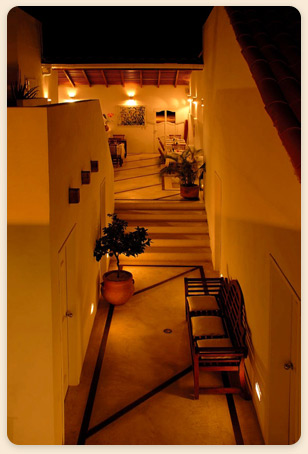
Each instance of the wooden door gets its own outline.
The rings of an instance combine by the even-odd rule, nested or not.
[[[267,444],[287,445],[295,443],[300,435],[300,299],[290,284],[287,278],[273,257],[270,259],[270,321],[269,368],[268,419],[267,421],[268,437]]]

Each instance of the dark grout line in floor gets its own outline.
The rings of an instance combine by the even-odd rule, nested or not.
[[[87,438],[93,435],[121,417],[138,406],[143,403],[175,382],[187,374],[192,371],[192,366],[188,366],[187,368],[177,374],[158,386],[135,401],[131,403],[108,418],[95,426],[89,430],[87,434]]]

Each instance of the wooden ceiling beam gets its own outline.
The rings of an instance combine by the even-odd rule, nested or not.
[[[72,86],[75,88],[75,84],[69,74],[68,71],[64,70],[63,71],[66,77]]]
[[[90,87],[91,87],[91,83],[88,76],[86,72],[86,70],[82,70],[82,72],[89,86]]]
[[[162,71],[158,70],[158,75],[157,86],[159,89],[160,84],[161,72]]]
[[[125,85],[124,78],[124,74],[122,69],[120,72],[121,79],[121,83],[124,88]]]
[[[107,88],[108,88],[108,84],[106,76],[104,71],[102,68],[101,72],[104,82]]]
[[[177,69],[174,83],[174,87],[178,86],[177,85],[179,74],[179,69],[178,71]]]
[[[142,81],[143,83],[142,76],[142,71],[141,69],[139,73],[140,75],[140,86],[142,89]]]

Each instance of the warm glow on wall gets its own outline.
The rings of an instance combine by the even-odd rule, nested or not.
[[[261,401],[261,396],[262,396],[259,384],[258,383],[257,381],[255,384],[255,390],[259,401]]]
[[[74,98],[76,95],[77,90],[72,88],[70,89],[68,89],[67,93],[70,98]]]
[[[128,106],[136,106],[137,104],[136,100],[132,99],[128,99],[130,100],[127,100],[125,104]]]
[[[91,312],[90,310],[91,316],[93,314],[94,310],[94,305],[92,302],[91,307]]]
[[[128,99],[125,103],[125,105],[130,106],[136,106],[137,104],[136,100],[133,99],[135,95],[135,91],[134,90],[130,90],[126,92],[129,97],[129,101]]]

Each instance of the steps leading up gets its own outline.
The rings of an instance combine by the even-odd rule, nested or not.
[[[160,210],[177,211],[190,210],[194,211],[199,210],[204,211],[204,201],[188,201],[183,199],[178,201],[158,200],[120,200],[118,199],[115,204],[115,212],[121,211],[140,210],[149,210],[153,211]]]
[[[206,222],[207,218],[205,212],[199,211],[190,211],[189,213],[177,210],[177,211],[174,210],[169,212],[164,210],[165,211],[155,210],[157,211],[141,210],[132,210],[130,211],[117,211],[118,216],[126,220],[127,221],[142,222],[144,223],[150,221],[158,222],[163,221],[167,223],[172,222],[178,221],[187,222]]]
[[[175,200],[168,200],[169,192],[164,190],[163,199],[155,201],[155,196],[150,199],[126,199],[123,191],[123,200],[119,192],[115,204],[115,211],[121,219],[125,219],[128,223],[128,229],[132,230],[137,226],[148,228],[148,235],[152,240],[151,246],[142,254],[137,257],[129,257],[121,256],[120,263],[124,265],[170,265],[197,266],[202,265],[209,273],[213,272],[208,231],[207,217],[203,201],[188,201],[183,199]],[[141,169],[145,162],[153,164],[149,159],[139,161],[135,160],[129,162],[129,167],[116,172],[115,192],[127,190],[127,194],[132,194],[133,187],[143,186],[154,184],[160,181],[159,175],[147,175],[149,171],[155,171],[155,167],[145,167]],[[135,177],[132,167],[133,162],[136,168]],[[154,195],[155,191],[154,187],[149,190]],[[159,171],[159,160],[157,160],[157,171]]]

